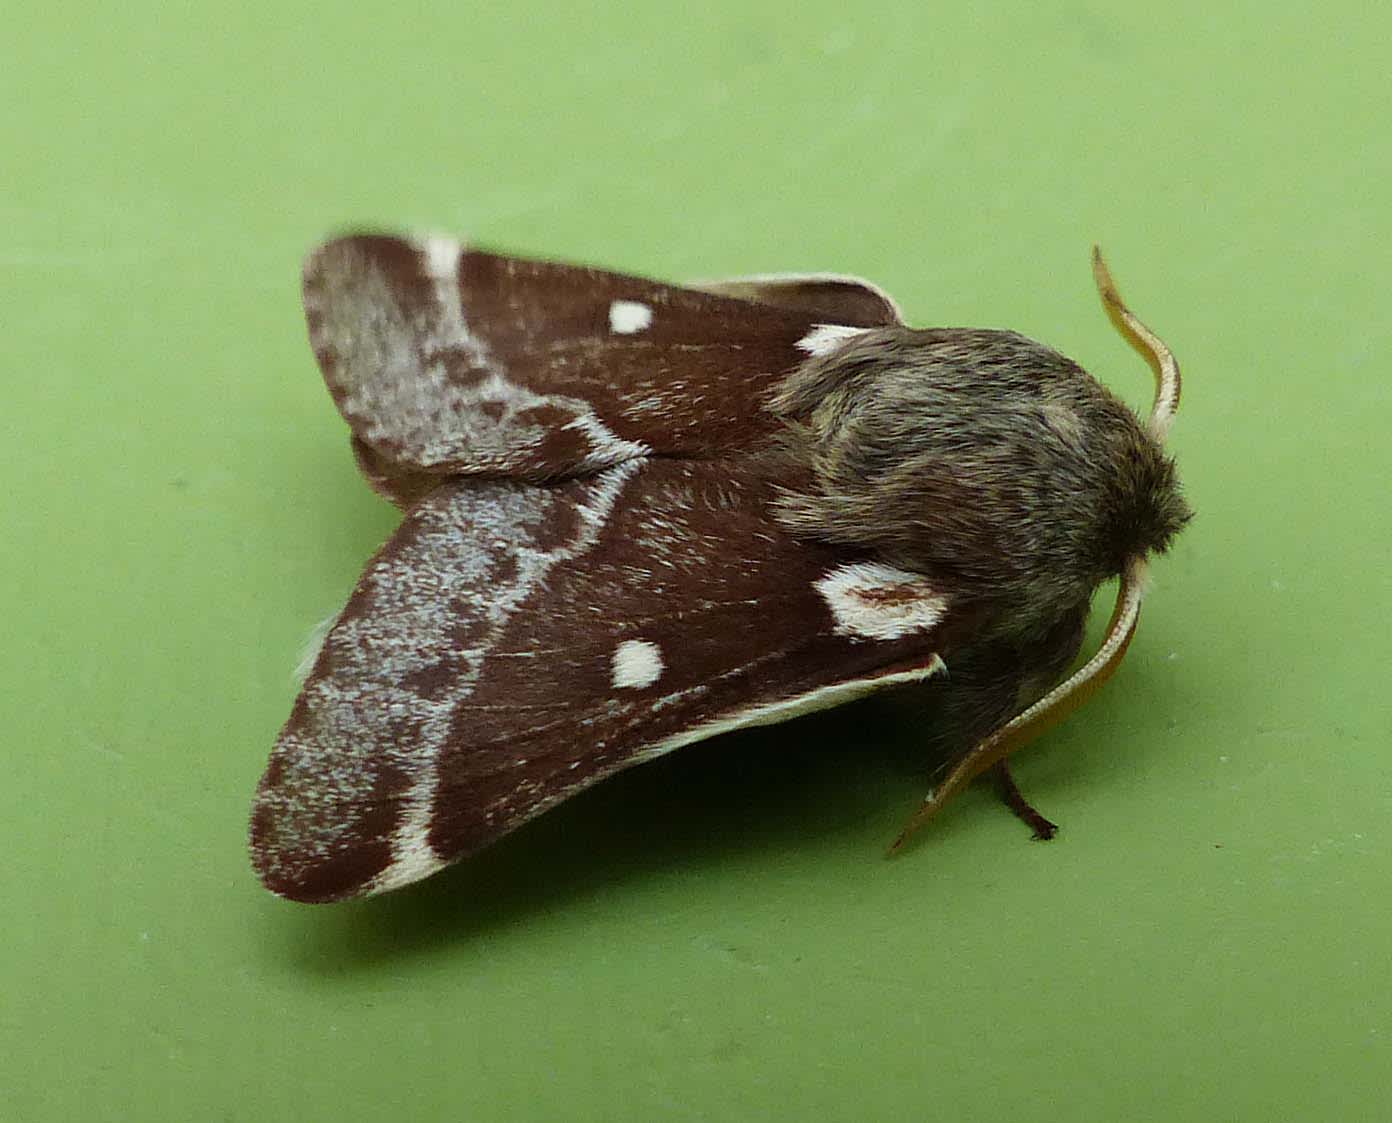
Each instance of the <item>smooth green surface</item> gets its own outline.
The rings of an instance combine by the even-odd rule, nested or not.
[[[0,1116],[7,1120],[553,1119],[1352,1120],[1386,1118],[1392,1081],[1392,735],[1388,696],[1391,152],[1386,51],[1392,8],[1179,2],[1160,5],[900,4],[854,15],[847,4],[546,7],[70,6],[7,11],[0,77],[0,270],[5,657],[0,689],[6,921],[0,964]],[[675,277],[826,268],[873,275],[900,298],[914,323],[1013,326],[1073,354],[1139,406],[1148,402],[1148,372],[1111,332],[1093,294],[1086,252],[1100,240],[1128,297],[1181,355],[1189,381],[1173,441],[1198,517],[1157,576],[1129,663],[1092,706],[1020,759],[1020,782],[1065,832],[1038,846],[981,790],[967,794],[901,861],[880,856],[919,794],[913,711],[880,703],[701,746],[620,777],[468,864],[408,892],[351,907],[293,907],[259,889],[243,852],[248,799],[294,692],[289,671],[310,625],[335,609],[396,516],[361,485],[305,341],[296,288],[300,254],[329,230],[362,224],[468,232],[493,245]]]

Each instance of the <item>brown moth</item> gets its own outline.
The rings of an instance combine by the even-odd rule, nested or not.
[[[974,777],[990,770],[1010,806],[1044,838],[1055,828],[1020,796],[1006,770],[1006,756],[1087,697],[1118,665],[1136,625],[1148,554],[1164,550],[1189,517],[1162,442],[1179,400],[1179,371],[1167,348],[1126,309],[1096,252],[1095,275],[1108,315],[1153,366],[1158,390],[1147,426],[1069,358],[1010,331],[906,328],[892,299],[870,283],[837,275],[771,276],[683,288],[594,269],[495,255],[448,240],[359,235],[328,242],[306,260],[303,291],[311,341],[367,482],[406,513],[400,527],[372,560],[327,635],[267,765],[250,820],[253,865],[272,892],[307,902],[342,900],[406,886],[475,851],[613,772],[735,728],[777,722],[897,684],[925,682],[937,751],[953,764],[904,835]],[[1117,609],[1101,650],[1068,679],[1095,587],[1120,575]]]

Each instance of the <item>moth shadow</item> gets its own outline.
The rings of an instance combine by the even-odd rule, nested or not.
[[[774,727],[737,732],[697,744],[618,775],[562,805],[493,846],[418,885],[377,898],[301,912],[294,954],[303,970],[336,975],[441,951],[527,922],[529,918],[561,910],[582,911],[586,906],[622,908],[626,889],[680,869],[683,876],[714,875],[722,866],[812,846],[837,846],[848,837],[875,862],[921,794],[930,772],[912,703],[894,692]]]

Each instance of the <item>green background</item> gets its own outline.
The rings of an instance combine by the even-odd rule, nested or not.
[[[9,1119],[1322,1119],[1385,1119],[1392,1064],[1392,788],[1389,784],[1389,241],[1388,8],[1360,3],[845,5],[315,7],[277,1],[235,7],[30,5],[7,15],[0,79],[0,371],[3,375],[3,813],[5,934],[0,963],[0,1116]],[[1164,560],[1129,662],[1094,704],[1019,759],[1020,783],[1065,832],[1041,846],[981,790],[970,791],[899,861],[880,856],[924,788],[908,762],[921,735],[911,709],[880,702],[728,738],[627,773],[422,887],[352,906],[309,908],[273,900],[252,878],[243,847],[248,800],[295,690],[289,673],[310,626],[335,609],[397,516],[362,485],[306,344],[298,299],[299,257],[325,233],[358,224],[465,232],[495,246],[677,278],[796,268],[858,272],[884,283],[916,324],[1010,326],[1059,346],[1143,408],[1150,376],[1101,315],[1086,256],[1101,241],[1127,297],[1184,361],[1187,393],[1172,440],[1198,519]]]

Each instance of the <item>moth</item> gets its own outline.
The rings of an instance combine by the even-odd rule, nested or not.
[[[1163,442],[1180,397],[1180,372],[1168,348],[1127,309],[1095,250],[1094,274],[1107,314],[1153,367],[1157,393],[1146,425],[1069,358],[1011,331],[907,328],[894,301],[873,283],[841,275],[771,275],[683,288],[592,268],[498,255],[441,238],[350,235],[310,253],[302,279],[311,344],[368,484],[405,512],[400,527],[372,559],[324,640],[258,786],[250,826],[252,863],[269,890],[297,901],[328,902],[378,893],[421,880],[615,772],[729,730],[780,721],[898,685],[923,683],[929,740],[947,767],[899,842],[974,778],[991,772],[1008,804],[1043,838],[1055,827],[1024,800],[1007,772],[1007,756],[1084,700],[1117,668],[1136,626],[1149,555],[1163,551],[1190,516]],[[1120,577],[1115,614],[1099,651],[1070,676],[1095,588]]]

